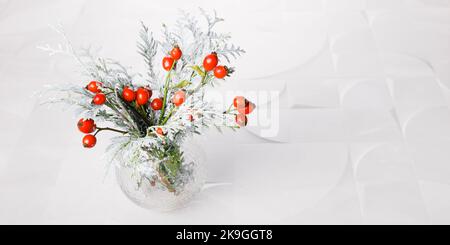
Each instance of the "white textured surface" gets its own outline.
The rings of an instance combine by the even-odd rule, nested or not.
[[[408,224],[450,224],[450,0],[324,0],[244,1],[109,1],[0,0],[0,155],[0,223],[65,224],[217,224],[245,223],[282,224],[334,223],[357,224],[399,223]],[[139,20],[146,22],[157,32],[162,21],[169,23],[174,21],[174,8],[192,9],[198,6],[217,10],[227,21],[220,27],[233,33],[234,41],[247,49],[247,55],[236,64],[238,71],[220,91],[241,92],[258,99],[258,112],[251,117],[252,122],[260,121],[235,134],[210,132],[201,138],[208,160],[208,177],[210,181],[232,184],[205,189],[188,208],[171,213],[158,213],[138,208],[120,192],[111,174],[104,179],[106,163],[100,158],[108,141],[107,136],[101,139],[96,149],[86,151],[80,146],[81,137],[75,128],[76,120],[71,113],[39,107],[31,95],[46,83],[83,82],[74,69],[74,64],[66,57],[50,58],[34,47],[39,44],[55,42],[59,39],[46,25],[61,21],[73,41],[82,45],[91,43],[102,48],[102,54],[119,59],[139,69],[143,67],[134,51]],[[276,134],[263,133],[270,126],[278,127]],[[278,109],[267,114],[271,105]]]

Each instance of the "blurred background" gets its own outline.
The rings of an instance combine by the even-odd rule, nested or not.
[[[450,0],[259,0],[257,4],[249,1],[198,1],[38,0],[0,0],[0,224],[450,224]],[[87,79],[80,76],[73,59],[63,56],[50,56],[35,47],[47,44],[56,44],[62,40],[48,25],[62,24],[74,46],[92,45],[100,48],[100,55],[117,59],[143,73],[144,65],[136,52],[136,41],[141,19],[159,36],[162,23],[174,23],[181,9],[196,14],[199,6],[210,12],[215,9],[225,20],[218,28],[233,35],[232,42],[241,46],[248,52],[234,64],[238,71],[217,91],[224,94],[242,94],[257,102],[259,110],[250,117],[250,125],[245,130],[221,134],[212,130],[196,139],[202,147],[207,160],[208,181],[222,184],[205,188],[188,207],[169,213],[161,213],[140,208],[127,199],[115,182],[114,174],[106,171],[107,162],[101,157],[111,135],[105,134],[94,149],[86,150],[81,147],[81,136],[76,127],[77,118],[72,112],[40,106],[33,94],[47,84],[73,83],[85,86]]]

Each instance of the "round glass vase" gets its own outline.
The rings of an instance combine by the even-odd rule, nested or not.
[[[148,209],[160,211],[170,211],[184,207],[189,203],[196,194],[200,192],[205,182],[204,154],[200,147],[196,144],[191,142],[187,142],[180,147],[183,154],[182,166],[189,166],[189,172],[182,173],[184,180],[183,185],[175,190],[170,190],[164,187],[164,181],[154,181],[144,178],[140,181],[137,181],[133,169],[122,163],[116,164],[115,170],[116,180],[124,194],[133,202],[139,206]],[[149,166],[156,166],[152,162],[148,162]]]

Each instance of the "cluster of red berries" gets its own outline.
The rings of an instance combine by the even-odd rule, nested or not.
[[[123,88],[122,94],[122,98],[127,102],[131,102],[135,101],[137,105],[141,106],[142,105],[146,105],[152,96],[152,90],[148,88],[140,87],[135,91],[127,86]],[[181,90],[174,93],[172,100],[175,106],[180,106],[185,100],[186,96],[185,91]],[[163,106],[163,98],[154,98],[150,103],[150,107],[154,110],[161,110]]]
[[[96,105],[101,105],[105,103],[106,101],[106,95],[101,91],[102,83],[97,81],[91,81],[85,88],[91,92],[95,94],[92,100],[92,103]]]
[[[147,104],[147,103],[150,99],[152,95],[153,94],[151,88],[139,87],[136,91],[131,88],[127,86],[125,86],[122,91],[122,96],[123,100],[127,102],[131,102],[135,101],[136,105],[140,106],[143,105]]]
[[[245,98],[246,97],[240,96],[236,96],[233,101],[233,105],[238,112],[238,113],[235,117],[236,122],[239,126],[243,127],[247,125],[248,119],[246,115],[250,114],[256,107],[256,105]]]
[[[95,136],[95,135],[90,134],[93,133],[96,129],[96,125],[93,119],[83,119],[83,118],[79,120],[77,124],[78,128],[81,132],[87,134],[83,137],[82,142],[83,146],[86,148],[91,148],[95,146],[97,140]]]
[[[221,79],[222,79],[229,75],[232,71],[233,70],[225,66],[219,65],[218,67],[218,63],[219,61],[217,56],[218,55],[214,52],[205,57],[203,61],[203,68],[204,68],[206,72],[213,71],[215,77]],[[179,60],[182,56],[182,52],[179,46],[175,46],[169,53],[170,55],[163,58],[162,63],[163,68],[167,71],[169,71],[173,68],[176,63],[175,62]]]
[[[91,148],[95,146],[97,141],[95,135],[90,134],[93,133],[96,129],[96,125],[93,119],[83,119],[83,118],[79,120],[77,124],[78,128],[81,132],[87,134],[82,138],[82,143],[85,148]],[[103,105],[106,101],[106,96],[102,91],[101,89],[103,85],[101,82],[95,81],[91,81],[85,88],[89,91],[95,94],[92,99],[92,103],[96,105]]]
[[[171,70],[173,67],[175,63],[175,61],[179,60],[182,56],[182,52],[180,48],[176,45],[170,52],[170,55],[163,58],[162,63],[163,69],[167,71]]]
[[[205,57],[203,61],[203,66],[206,72],[213,71],[215,77],[220,79],[224,78],[230,74],[232,70],[225,66],[219,65],[218,67],[218,63],[219,61],[217,56],[218,55],[214,52]]]

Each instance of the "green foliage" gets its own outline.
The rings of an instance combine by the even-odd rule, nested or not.
[[[181,150],[179,145],[175,143],[167,144],[162,147],[152,147],[149,153],[152,157],[159,160],[158,169],[159,176],[162,182],[168,189],[170,191],[174,190],[174,186],[176,182],[180,169],[184,160],[183,157],[183,153]]]
[[[187,80],[184,80],[179,83],[171,87],[173,89],[181,89],[186,87],[192,84],[193,83]]]

